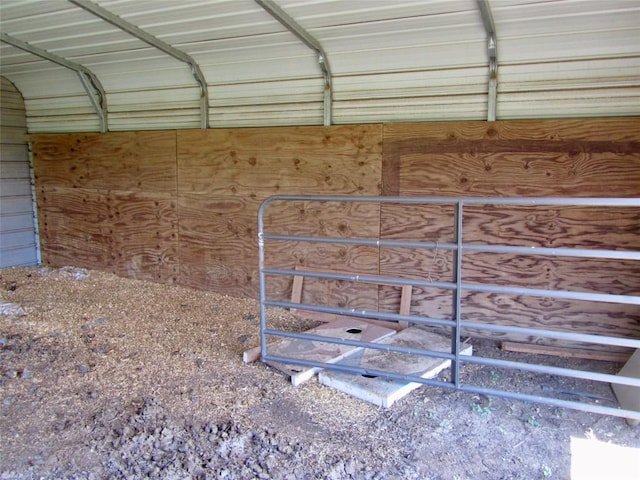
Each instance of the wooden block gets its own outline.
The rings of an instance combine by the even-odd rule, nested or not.
[[[372,377],[336,371],[326,370],[319,374],[320,383],[387,409],[396,401],[423,384],[414,382],[406,382],[380,377]],[[346,365],[401,374],[416,375],[422,378],[432,378],[451,364],[450,360],[440,358],[406,354],[374,349],[365,349],[337,363]],[[419,327],[410,327],[398,333],[394,336],[383,339],[379,343],[444,352],[451,352],[451,342],[450,338],[429,331]],[[463,345],[461,355],[472,355],[472,345]]]
[[[259,360],[261,355],[261,346],[259,345],[256,347],[254,347],[244,352],[243,353],[243,362],[246,363],[251,363],[255,362]]]
[[[401,300],[400,305],[400,309],[399,313],[402,315],[409,315],[410,313],[411,302],[412,294],[412,285],[403,285],[402,288]],[[400,321],[399,324],[403,329],[409,327],[408,321]]]
[[[362,349],[363,348],[325,342],[286,338],[267,347],[267,354],[291,358],[328,363],[334,363]],[[395,334],[395,330],[371,324],[364,321],[345,318],[321,325],[306,332],[311,334],[343,339],[371,342],[376,342]],[[289,376],[293,385],[297,385],[309,379],[322,368],[317,367],[309,367],[278,362],[269,361],[268,364]]]

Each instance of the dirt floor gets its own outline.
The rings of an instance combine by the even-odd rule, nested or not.
[[[595,479],[610,457],[598,456],[595,470],[578,465],[576,446],[588,443],[606,448],[620,446],[633,460],[615,473],[611,465],[602,478],[640,478],[640,429],[619,418],[423,386],[386,410],[321,386],[315,379],[294,388],[283,375],[261,363],[243,364],[242,352],[258,344],[258,308],[257,301],[115,277],[105,273],[74,268],[52,269],[41,267],[0,270],[0,479],[56,478],[83,479],[121,478],[194,479],[555,479],[578,478],[578,471],[590,472]],[[466,364],[463,375],[493,387],[513,387],[533,391],[540,388],[540,381],[523,372],[486,370]],[[599,403],[616,405],[609,385],[567,385],[545,378],[548,388],[588,389],[603,397]],[[474,342],[476,352],[527,360],[527,355],[501,352],[490,342]],[[301,329],[298,321],[286,312],[274,311],[271,316],[285,329]],[[603,362],[593,368],[614,373],[621,366]]]

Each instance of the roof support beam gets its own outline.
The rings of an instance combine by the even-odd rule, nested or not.
[[[497,72],[498,68],[497,57],[497,43],[495,26],[489,3],[489,0],[477,0],[485,29],[487,33],[489,64],[488,108],[487,121],[496,121],[497,87]]]
[[[205,129],[209,127],[209,98],[207,82],[198,64],[191,56],[154,36],[105,9],[90,1],[86,0],[67,0],[77,6],[84,9],[105,21],[119,28],[142,41],[154,47],[176,59],[189,65],[192,73],[200,88],[200,122],[201,128]]]
[[[85,90],[100,121],[100,131],[105,133],[108,129],[108,125],[106,95],[105,91],[101,83],[95,74],[87,68],[81,65],[34,46],[5,33],[0,33],[0,40],[3,42],[69,69],[76,72]]]
[[[315,51],[324,79],[324,92],[323,96],[324,106],[324,125],[329,127],[332,123],[332,76],[328,60],[326,53],[319,42],[272,0],[255,0],[255,2],[276,19],[308,47]]]

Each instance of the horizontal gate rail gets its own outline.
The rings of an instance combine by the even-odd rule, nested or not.
[[[258,233],[261,361],[273,361],[381,377],[514,399],[640,420],[640,412],[595,404],[477,386],[461,380],[461,365],[470,364],[538,373],[636,387],[640,388],[639,378],[486,357],[461,355],[462,336],[466,330],[484,331],[603,345],[640,349],[640,339],[600,335],[563,330],[516,326],[464,320],[462,292],[483,292],[545,297],[626,305],[640,305],[640,296],[592,292],[507,286],[462,282],[463,253],[494,253],[634,261],[640,261],[640,251],[628,249],[565,248],[469,243],[463,241],[464,205],[548,206],[640,208],[640,198],[596,198],[414,197],[346,196],[342,195],[276,195],[264,200],[258,211]],[[264,231],[264,213],[271,204],[279,201],[441,205],[452,206],[453,242],[420,241],[373,238],[351,238],[292,234]],[[265,265],[265,243],[284,241],[344,245],[446,250],[453,253],[453,281],[442,281],[374,275],[277,268]],[[304,277],[331,280],[442,289],[452,291],[452,318],[434,318],[426,315],[402,314],[271,299],[266,297],[267,276]],[[267,307],[276,307],[371,319],[427,325],[451,329],[451,352],[441,352],[424,349],[328,337],[316,334],[288,332],[267,327]],[[301,339],[451,360],[451,381],[446,381],[346,365],[324,363],[302,359],[270,355],[267,346],[267,336]]]

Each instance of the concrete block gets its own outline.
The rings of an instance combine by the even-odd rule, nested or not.
[[[286,338],[267,346],[267,354],[305,360],[328,363],[338,362],[363,348],[325,342]],[[323,324],[306,332],[307,333],[335,338],[372,342],[376,342],[395,334],[396,330],[368,323],[362,320],[350,318],[342,318]],[[318,367],[309,367],[292,364],[270,361],[266,363],[289,376],[293,385],[297,385],[313,377],[313,375],[322,369]]]
[[[330,370],[326,370],[319,373],[320,383],[376,405],[388,408],[396,401],[423,384],[414,382],[406,382],[380,377],[372,377]],[[339,364],[403,374],[417,375],[423,378],[432,378],[451,365],[450,360],[439,358],[399,353],[373,349],[365,349],[338,362]],[[451,352],[451,342],[450,338],[429,331],[420,327],[410,327],[398,333],[394,336],[383,339],[379,343],[443,352]],[[461,355],[472,355],[472,345],[464,345],[461,351]]]

